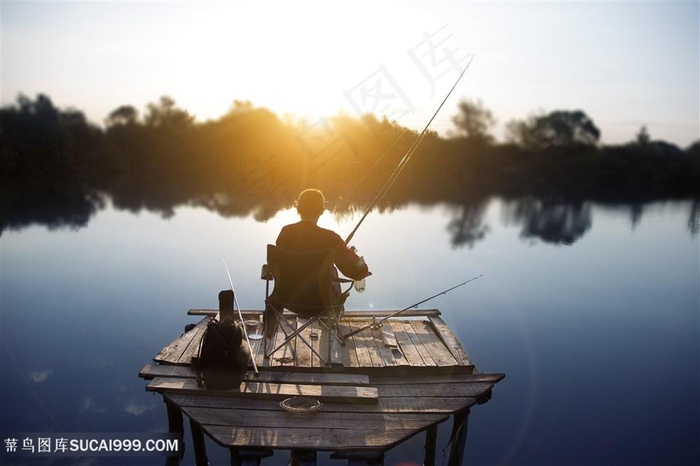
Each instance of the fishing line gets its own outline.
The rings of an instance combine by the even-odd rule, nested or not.
[[[403,313],[437,297],[445,294],[457,288],[467,284],[480,278],[484,275],[482,274],[479,275],[453,286],[429,297],[388,315],[378,320],[373,319],[373,321],[347,334],[342,335],[344,339],[357,334],[369,328],[378,329],[384,321]]]
[[[240,307],[237,300],[237,295],[235,291],[233,283],[229,270],[225,261],[222,256],[222,261],[225,267],[230,286],[234,296],[234,306],[236,307],[241,323],[244,336],[249,348],[250,352],[250,357],[253,368],[254,374],[257,378],[259,376],[259,372],[255,361],[255,357],[252,346],[248,337],[247,329],[241,311]]]
[[[383,199],[405,167],[408,162],[415,152],[427,133],[429,127],[456,87],[469,67],[474,58],[473,54],[469,61],[450,90],[442,101],[425,126],[418,137],[400,161],[396,168],[363,215],[357,224],[345,240],[346,246],[350,242],[354,235],[366,218],[376,205]]]

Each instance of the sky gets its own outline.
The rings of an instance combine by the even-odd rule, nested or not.
[[[82,110],[91,122],[101,125],[111,111],[122,105],[132,105],[143,113],[147,104],[167,95],[201,122],[222,117],[237,99],[274,110],[278,115],[293,114],[314,124],[340,111],[354,116],[369,111],[419,131],[425,126],[466,65],[468,69],[429,128],[448,135],[459,99],[480,100],[498,119],[493,135],[502,140],[507,122],[557,110],[583,110],[601,130],[601,141],[607,145],[632,141],[644,124],[652,137],[686,147],[700,137],[700,4],[696,2],[581,2],[341,1],[329,2],[194,2],[76,2],[1,1],[2,105],[11,105],[20,93],[32,97],[44,92],[58,107]]]

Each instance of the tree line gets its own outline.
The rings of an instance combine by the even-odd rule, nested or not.
[[[275,113],[243,101],[235,101],[228,112],[218,119],[199,122],[167,96],[147,105],[143,113],[131,105],[120,106],[109,114],[102,127],[89,122],[80,110],[57,108],[49,97],[40,93],[33,99],[20,95],[14,104],[0,108],[0,179],[2,195],[0,210],[5,218],[18,208],[40,212],[55,202],[72,205],[71,215],[89,216],[108,197],[118,208],[157,210],[168,216],[179,204],[201,205],[225,215],[253,215],[262,220],[291,205],[300,189],[311,186],[323,189],[338,211],[357,209],[371,201],[419,134],[394,122],[368,114],[359,117],[341,114],[312,121]],[[379,208],[387,210],[408,202],[462,202],[491,196],[583,199],[605,201],[700,197],[700,140],[684,150],[666,141],[653,140],[644,126],[627,144],[600,145],[600,131],[590,117],[580,110],[560,110],[508,122],[506,142],[498,143],[491,134],[496,118],[479,102],[464,100],[458,103],[453,132],[448,138],[429,132]]]

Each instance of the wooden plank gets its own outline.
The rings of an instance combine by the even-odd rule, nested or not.
[[[381,360],[381,365],[384,367],[389,367],[398,365],[396,361],[393,353],[390,347],[388,349],[384,343],[383,336],[384,333],[383,326],[378,329],[372,331],[374,347]]]
[[[295,338],[285,344],[269,357],[269,367],[284,366],[293,366],[295,363]],[[270,344],[272,345],[271,349],[275,348],[283,342],[286,338],[286,334],[282,329],[281,324],[274,336],[274,340]],[[291,332],[291,329],[296,329],[296,319],[294,319],[290,322],[286,321],[290,325],[284,329],[288,332]]]
[[[321,354],[324,358],[327,357],[327,350],[321,347],[321,345],[323,338],[321,327],[319,323],[315,321],[308,327],[306,327],[310,330],[307,340],[311,345],[311,346],[317,353],[311,352],[311,366],[316,368],[325,366],[319,357],[318,354]]]
[[[382,325],[381,329],[382,335],[382,339],[386,347],[393,349],[398,348],[398,344],[393,330],[391,325]]]
[[[344,413],[350,412],[367,413],[379,412],[386,413],[440,413],[449,414],[467,408],[476,404],[476,399],[472,397],[425,397],[414,399],[407,397],[381,397],[377,403],[352,403],[325,401],[322,408],[323,413],[331,412]],[[241,416],[245,416],[250,411],[273,411],[279,413],[283,411],[279,405],[280,399],[208,396],[173,393],[164,393],[164,397],[182,407],[198,407],[227,408],[241,411]]]
[[[420,429],[430,424],[446,420],[448,416],[442,413],[368,413],[348,412],[344,413],[319,411],[305,415],[297,415],[283,411],[278,412],[264,411],[249,411],[243,416],[233,410],[222,408],[187,407],[182,410],[190,417],[196,419],[201,425],[217,425],[244,428],[266,427],[271,429],[288,428],[304,429],[309,428],[320,428],[329,429],[338,428],[358,430],[382,430],[400,427],[415,429]]]
[[[306,396],[324,400],[376,403],[378,396],[377,388],[366,386],[342,386],[289,384],[246,382],[241,384],[240,390],[208,390],[203,387],[199,387],[194,379],[166,378],[155,377],[147,386],[145,390],[166,393],[196,394],[208,396],[220,396],[243,397],[249,398],[262,397],[284,398],[294,396]]]
[[[328,367],[328,364],[332,364],[332,351],[331,351],[333,344],[333,330],[328,327],[325,322],[319,322],[313,326],[315,326],[317,333],[318,351],[326,361],[326,365],[322,360],[318,360],[319,367]]]
[[[215,316],[219,313],[219,309],[192,308],[187,311],[187,315],[194,315],[211,316]],[[251,319],[258,320],[260,316],[264,312],[261,310],[241,310],[244,319]],[[235,315],[236,319],[238,319],[238,313],[236,310]]]
[[[419,355],[423,361],[426,366],[437,366],[430,353],[426,350],[420,337],[416,332],[416,328],[412,326],[412,321],[403,321],[402,323],[404,330],[415,347]]]
[[[381,359],[377,353],[374,343],[374,338],[370,330],[366,329],[352,337],[357,356],[358,363],[358,367],[382,367],[381,363]],[[359,329],[362,324],[360,323],[349,323],[353,331]]]
[[[139,377],[149,380],[158,377],[196,378],[196,375],[190,366],[168,365],[161,365],[147,364],[139,371]]]
[[[333,429],[317,428],[298,429],[292,428],[277,429],[259,428],[242,429],[237,427],[221,426],[203,426],[205,431],[219,444],[225,446],[247,446],[259,448],[288,449],[305,449],[319,451],[334,451],[347,449],[370,448],[390,448],[423,429],[405,429],[398,427],[388,430],[357,430],[337,428]]]
[[[340,342],[336,336],[341,337],[338,334],[338,328],[332,330],[331,339],[331,365],[338,366],[343,366],[344,348],[344,344]]]
[[[178,358],[177,364],[184,365],[191,365],[193,357],[198,357],[200,344],[205,332],[207,325],[199,325],[190,332],[195,332],[191,338],[190,342]]]
[[[388,385],[399,385],[409,383],[414,385],[423,384],[451,384],[456,383],[460,384],[479,383],[485,383],[494,384],[505,378],[504,374],[479,374],[459,373],[461,374],[426,375],[416,374],[409,377],[394,376],[390,376],[383,374],[373,375],[369,378],[371,386]]]
[[[416,334],[422,342],[423,346],[437,366],[454,366],[459,364],[457,362],[450,352],[434,332],[428,321],[410,321],[410,322]]]
[[[384,362],[382,357],[379,353],[376,342],[375,337],[374,330],[368,329],[357,335],[364,335],[363,341],[368,351],[368,353],[372,362],[372,367],[384,367]]]
[[[460,365],[469,366],[475,366],[467,354],[462,345],[458,340],[453,332],[440,316],[432,316],[428,318],[433,327],[435,332],[449,350]]]
[[[155,361],[164,364],[177,364],[182,354],[192,342],[193,338],[205,329],[209,319],[205,318],[199,322],[195,328],[184,334],[162,349],[154,358]]]
[[[362,374],[353,374],[318,372],[284,372],[263,370],[259,372],[259,376],[256,378],[250,370],[246,375],[246,380],[257,382],[264,382],[287,383],[319,385],[325,384],[336,385],[369,385],[369,376]],[[188,366],[162,365],[146,364],[139,373],[139,376],[145,379],[151,379],[158,377],[195,378],[197,374]]]
[[[341,345],[342,357],[342,363],[346,368],[359,366],[355,345],[352,337],[347,337],[349,338],[344,338],[344,345]],[[339,330],[343,336],[344,335],[349,333],[353,330],[350,325],[346,323],[339,324]]]
[[[363,319],[374,317],[383,318],[396,313],[399,309],[388,309],[383,310],[346,310],[343,315],[343,320],[348,319],[354,319],[358,318]],[[438,309],[409,309],[400,314],[401,317],[422,317],[437,316],[442,315]],[[188,310],[187,315],[194,315],[213,316],[218,314],[218,309],[212,309],[194,308]],[[249,318],[256,319],[264,312],[261,310],[241,310],[245,320]],[[285,311],[285,315],[296,315],[288,311]]]
[[[303,341],[298,341],[297,345],[296,354],[296,363],[295,363],[297,367],[304,367],[306,368],[313,367],[313,357],[315,357],[310,347],[306,345]],[[311,343],[311,335],[312,329],[308,327],[300,332],[300,337],[307,341],[307,342]]]
[[[343,315],[343,320],[360,319],[369,319],[372,317],[376,317],[377,319],[384,318],[396,313],[398,309],[394,310],[346,310]],[[437,316],[442,315],[438,309],[409,309],[399,314],[399,317],[422,317]]]
[[[389,324],[391,326],[404,359],[410,366],[425,366],[425,363],[418,350],[406,331],[401,321],[390,321],[385,322],[385,325]]]
[[[380,397],[408,397],[412,398],[427,397],[471,397],[475,398],[480,396],[492,389],[493,384],[485,383],[449,384],[418,384],[414,385],[405,383],[394,385],[377,385]]]
[[[362,374],[329,373],[309,372],[290,372],[268,371],[261,371],[259,377],[249,376],[246,378],[255,382],[264,382],[287,383],[319,385],[369,385],[369,376]]]

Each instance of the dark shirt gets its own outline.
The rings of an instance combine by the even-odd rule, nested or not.
[[[368,268],[364,261],[348,247],[338,234],[330,230],[319,227],[313,222],[304,220],[283,227],[276,241],[277,246],[293,252],[305,252],[322,249],[334,249],[335,264],[343,275],[355,280],[359,280],[369,275]]]

